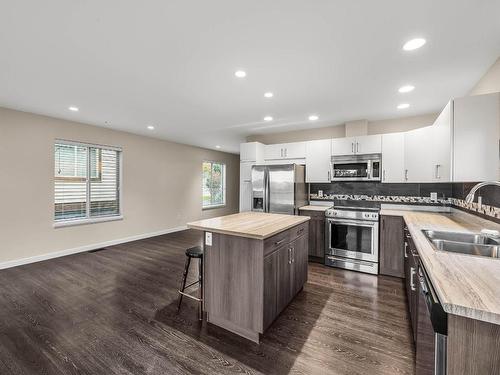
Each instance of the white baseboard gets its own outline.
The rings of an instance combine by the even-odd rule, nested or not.
[[[134,236],[92,244],[70,249],[62,250],[45,254],[3,262],[0,263],[0,269],[4,269],[22,265],[46,260],[64,256],[98,249],[105,247],[143,239],[157,236],[180,231],[188,229],[187,226],[178,226],[180,227],[171,228],[155,232],[142,234]]]

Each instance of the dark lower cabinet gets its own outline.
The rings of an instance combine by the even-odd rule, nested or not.
[[[278,257],[279,252],[277,251],[269,255],[264,258],[264,301],[263,322],[263,326],[264,330],[271,324],[277,315],[277,284]]]
[[[435,342],[435,335],[430,316],[426,303],[425,298],[421,292],[419,291],[417,299],[417,333],[418,338],[416,348],[416,375],[435,375],[435,351],[436,347]]]
[[[267,253],[264,258],[264,313],[263,324],[265,330],[272,322],[289,303],[302,288],[307,280],[308,268],[308,226],[292,228],[288,234],[282,238],[276,238],[269,242]],[[279,247],[271,247],[275,244],[279,244]]]
[[[300,291],[307,280],[308,274],[308,236],[302,236],[295,240],[292,244],[292,257],[294,273],[294,295]]]
[[[301,216],[308,216],[312,219],[309,222],[309,251],[308,255],[311,257],[316,258],[322,262],[324,261],[325,243],[325,213],[322,211],[305,210],[301,210],[300,213]]]
[[[405,278],[406,289],[408,300],[408,305],[413,337],[415,344],[417,341],[417,333],[418,311],[419,285],[417,278],[418,266],[418,254],[411,238],[410,238],[408,233],[405,237],[405,256],[404,260]]]
[[[278,314],[284,309],[293,297],[293,292],[295,288],[294,277],[295,271],[291,264],[292,251],[291,244],[280,248],[277,252],[278,261],[277,268],[277,310]]]
[[[386,275],[404,278],[405,276],[404,263],[404,222],[402,217],[396,216],[388,216],[384,215],[380,217],[380,242],[379,251],[380,255],[379,264],[379,273],[382,275]]]

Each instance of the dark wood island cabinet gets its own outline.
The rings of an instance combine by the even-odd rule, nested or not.
[[[309,233],[308,217],[251,212],[242,213],[190,223],[188,227],[205,231],[204,252],[204,309],[207,315],[207,321],[253,341],[258,343],[261,335],[302,288],[307,280]]]
[[[311,218],[309,222],[309,256],[312,261],[317,261],[323,263],[325,254],[325,223],[326,223],[324,210],[320,210],[300,209],[299,214],[302,216],[307,216]]]

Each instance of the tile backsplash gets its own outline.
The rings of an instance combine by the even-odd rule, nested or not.
[[[310,199],[317,199],[318,190],[322,190],[325,197],[322,199],[333,200],[364,200],[384,203],[433,204],[450,205],[488,219],[500,220],[500,188],[493,186],[489,186],[479,189],[474,203],[470,204],[465,203],[465,197],[476,183],[391,183],[369,182],[336,182],[332,183],[310,183]],[[437,193],[437,201],[431,200],[430,195],[431,191]],[[482,206],[478,207],[477,196],[482,196]]]

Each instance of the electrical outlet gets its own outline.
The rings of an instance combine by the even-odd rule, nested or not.
[[[437,201],[437,192],[431,192],[430,195],[430,199],[433,201]]]
[[[212,233],[210,232],[206,232],[205,235],[205,245],[210,246],[212,246]]]

